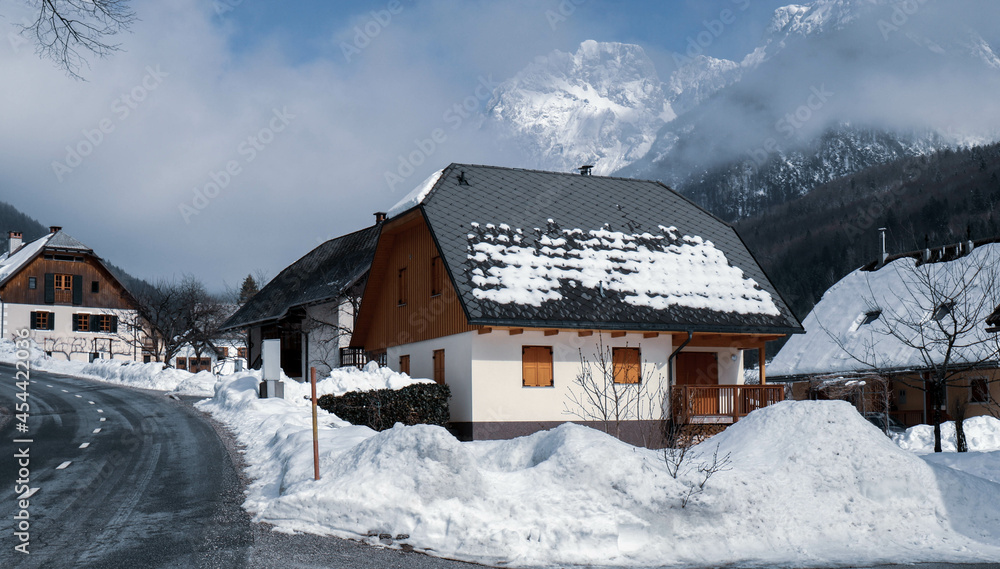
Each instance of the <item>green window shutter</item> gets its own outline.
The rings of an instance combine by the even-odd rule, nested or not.
[[[54,330],[54,326],[55,314],[53,313],[49,313],[48,320],[48,330]]]
[[[71,316],[72,320],[72,331],[76,332],[79,331],[78,323],[79,319],[78,320],[78,315],[74,314]]]
[[[55,300],[54,287],[54,273],[44,273],[44,304],[54,304]]]
[[[30,312],[30,328],[32,329],[36,329],[37,316],[38,312]]]
[[[118,331],[118,317],[116,316],[112,316],[111,319],[111,333],[117,333]]]
[[[93,314],[89,316],[89,331],[96,332],[94,331],[99,331],[100,315]]]
[[[82,275],[73,275],[72,290],[72,301],[74,305],[83,305],[83,282]]]

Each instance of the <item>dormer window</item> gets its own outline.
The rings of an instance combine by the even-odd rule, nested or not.
[[[940,321],[947,315],[951,314],[955,304],[955,303],[950,301],[939,304],[935,309],[932,315],[932,319],[935,321]]]
[[[875,310],[872,310],[865,313],[865,316],[860,325],[867,325],[873,322],[878,319],[882,312],[879,308]]]

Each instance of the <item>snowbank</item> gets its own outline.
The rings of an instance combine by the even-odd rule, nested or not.
[[[937,560],[967,561],[1000,558],[1000,485],[925,461],[898,447],[844,402],[785,402],[754,413],[720,435],[694,448],[678,480],[669,475],[660,452],[633,447],[595,430],[571,424],[513,440],[461,443],[439,426],[401,426],[379,433],[321,413],[321,481],[312,480],[311,417],[303,386],[286,385],[286,400],[257,400],[256,377],[249,375],[220,383],[215,397],[197,404],[230,426],[244,445],[252,481],[245,506],[259,520],[275,524],[281,531],[303,531],[379,542],[378,534],[390,534],[396,547],[402,542],[434,555],[515,566],[616,565],[811,564]],[[730,470],[720,472],[683,508],[681,499],[701,479],[697,467],[709,461],[716,449],[730,456]]]
[[[990,416],[978,416],[964,420],[963,425],[967,443],[970,451],[1000,451],[1000,420]],[[918,453],[929,453],[934,451],[934,442],[933,425],[918,425],[910,428],[904,433],[895,437],[895,442],[903,449]],[[955,424],[953,420],[941,424],[941,432],[942,450],[946,452],[955,452],[957,448]]]
[[[166,367],[164,363],[140,363],[106,359],[96,360],[92,363],[62,360],[49,357],[32,340],[31,364],[34,369],[70,375],[80,376],[99,381],[138,388],[173,392],[179,394],[209,397],[214,396],[217,377],[210,372],[204,371],[197,374]],[[17,349],[13,341],[5,339],[0,341],[0,362],[11,363],[17,361]]]

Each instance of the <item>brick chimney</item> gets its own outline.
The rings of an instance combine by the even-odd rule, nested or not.
[[[380,223],[386,220],[387,213],[385,212],[375,212],[374,215],[376,219],[376,223]]]
[[[13,255],[16,250],[20,248],[23,242],[22,233],[17,231],[9,231],[9,254]]]
[[[50,229],[50,233],[54,234],[61,230],[63,228],[60,226],[50,226],[49,229]]]

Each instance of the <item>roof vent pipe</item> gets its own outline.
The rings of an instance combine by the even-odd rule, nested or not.
[[[376,220],[376,224],[382,222],[386,220],[387,213],[385,212],[375,212],[374,215]]]
[[[880,250],[879,267],[883,266],[886,262],[888,255],[886,249],[886,243],[885,234],[887,229],[884,227],[877,229],[880,233]]]

